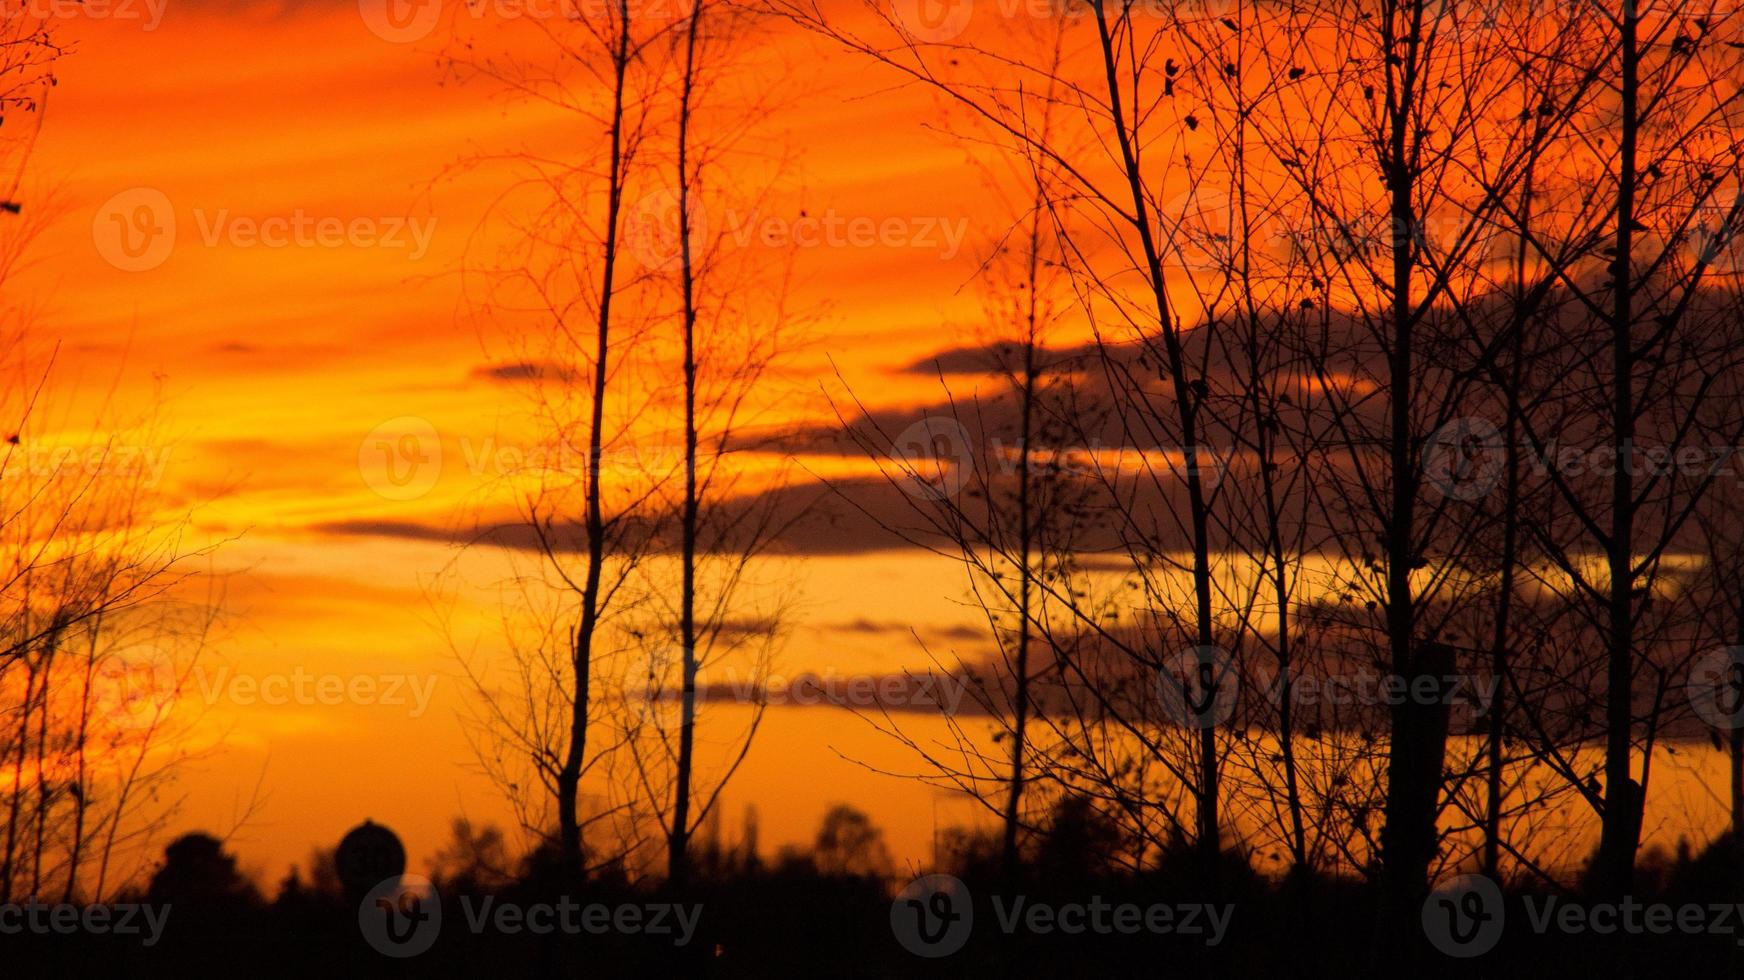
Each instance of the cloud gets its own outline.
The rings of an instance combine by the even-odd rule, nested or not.
[[[842,555],[897,550],[909,547],[926,530],[914,508],[916,501],[880,478],[834,482],[828,487],[809,482],[772,491],[725,500],[716,505],[715,524],[725,527],[759,525],[782,529],[770,551],[794,555]],[[539,537],[525,523],[503,517],[460,526],[415,520],[349,519],[316,524],[312,530],[331,535],[479,544],[529,551],[541,548]],[[586,540],[584,525],[574,521],[560,521],[549,526],[548,536],[560,553],[570,554],[583,552]],[[665,521],[666,531],[653,539],[653,551],[677,551],[674,521]]]
[[[939,639],[959,641],[977,641],[989,639],[986,631],[966,624],[956,624],[945,626],[931,626],[895,621],[879,622],[862,617],[845,623],[831,624],[824,628],[834,632],[870,635],[907,634],[915,630]]]
[[[533,381],[549,378],[562,381],[573,380],[575,373],[567,367],[547,362],[519,361],[499,364],[478,366],[471,373],[472,379],[504,383]]]
[[[900,373],[933,376],[940,375],[994,375],[1020,373],[1023,368],[1024,349],[1015,342],[1002,341],[987,344],[950,348],[919,359],[900,369]],[[1036,357],[1037,367],[1046,372],[1079,371],[1093,364],[1099,353],[1094,344],[1065,348],[1039,348]]]

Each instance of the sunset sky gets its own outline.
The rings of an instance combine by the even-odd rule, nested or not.
[[[467,312],[457,271],[509,171],[477,157],[564,142],[566,121],[505,99],[484,86],[443,85],[440,33],[413,44],[384,41],[352,3],[171,3],[56,20],[73,53],[62,61],[26,186],[30,202],[53,201],[54,220],[33,247],[34,267],[10,289],[39,310],[32,329],[37,344],[60,343],[56,390],[98,392],[119,384],[118,418],[153,412],[172,438],[158,490],[219,548],[213,562],[227,577],[222,635],[202,667],[201,757],[179,782],[187,803],[175,826],[229,831],[258,789],[262,803],[234,836],[240,857],[269,881],[367,816],[399,829],[417,862],[441,844],[449,818],[509,819],[472,761],[456,709],[463,691],[452,644],[489,650],[489,603],[434,579],[457,558],[445,540],[346,530],[361,525],[433,529],[436,539],[488,499],[493,448],[520,448],[512,420],[525,404],[512,383],[493,378],[501,344]],[[903,369],[952,343],[981,308],[968,284],[990,239],[984,171],[934,130],[926,97],[883,94],[861,66],[811,40],[788,36],[774,51],[788,74],[773,134],[793,162],[769,210],[910,223],[917,239],[907,247],[869,247],[845,240],[792,249],[807,333],[774,378],[793,421],[831,421],[836,369],[868,405],[914,405],[936,395],[936,380]],[[781,569],[798,599],[776,673],[880,674],[930,666],[929,652],[974,654],[985,642],[951,565],[854,546],[848,554],[793,558]],[[969,805],[863,768],[912,769],[900,747],[844,711],[775,711],[723,809],[734,832],[746,801],[757,800],[766,847],[808,839],[829,803],[849,799],[875,812],[899,857],[926,856],[933,825],[973,818]],[[233,675],[284,676],[299,672],[347,677],[402,675],[435,691],[430,705],[268,705],[212,694]],[[380,424],[425,419],[441,441],[440,480],[415,500],[377,494],[364,443]],[[384,237],[381,247],[254,244],[249,221],[362,219]],[[154,221],[126,228],[142,244],[167,204],[176,224],[169,252],[117,257],[118,231],[148,206]]]
[[[496,232],[488,217],[515,173],[500,155],[576,147],[575,118],[509,99],[486,84],[459,84],[443,69],[444,31],[404,42],[381,37],[381,10],[344,0],[278,4],[248,0],[135,0],[54,20],[71,53],[62,59],[21,197],[51,217],[11,295],[35,312],[30,333],[39,349],[58,343],[55,390],[85,398],[116,386],[115,419],[154,415],[171,438],[158,485],[166,515],[185,511],[225,583],[224,616],[194,692],[204,704],[175,829],[233,830],[236,853],[268,884],[367,817],[399,830],[417,866],[444,842],[451,817],[509,823],[508,811],[471,763],[457,653],[490,656],[496,642],[488,583],[504,572],[489,550],[459,551],[450,537],[481,514],[500,514],[498,450],[526,450],[525,399],[507,343],[471,310],[461,271]],[[760,218],[824,217],[914,230],[906,244],[842,238],[771,251],[771,264],[791,256],[804,331],[770,380],[780,423],[830,425],[848,399],[917,415],[940,391],[916,362],[976,339],[978,263],[1010,220],[988,158],[941,133],[938,103],[814,39],[782,31],[762,55],[781,70],[767,137],[772,154],[790,161]],[[775,674],[886,675],[988,651],[985,622],[965,601],[960,568],[859,530],[798,536],[767,574],[795,599]],[[977,819],[972,804],[873,770],[915,771],[920,763],[900,745],[844,710],[775,709],[722,809],[729,834],[754,800],[766,848],[808,840],[829,804],[847,800],[873,813],[899,860],[924,860],[936,827]],[[260,704],[213,692],[234,676],[403,677],[405,699],[431,690],[429,704]],[[383,477],[377,441],[427,430],[440,450],[412,492]],[[1714,822],[1721,803],[1696,780],[1655,796],[1649,831]],[[276,220],[291,228],[367,228],[378,244],[255,241]],[[851,459],[805,458],[799,474],[866,475]],[[89,422],[63,407],[66,428]],[[917,714],[916,733],[937,730]]]

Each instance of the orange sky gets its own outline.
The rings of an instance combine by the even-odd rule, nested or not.
[[[497,346],[464,311],[457,271],[488,204],[507,178],[501,166],[461,166],[474,155],[563,142],[563,119],[505,101],[483,86],[441,85],[437,39],[390,44],[370,32],[355,4],[208,4],[168,2],[156,24],[145,5],[56,21],[74,53],[63,60],[26,188],[57,208],[12,296],[37,308],[36,341],[61,343],[57,390],[93,391],[120,379],[122,415],[158,407],[175,440],[158,489],[221,546],[216,563],[231,575],[223,635],[200,678],[214,690],[236,676],[403,676],[434,691],[430,705],[240,703],[232,693],[203,698],[202,757],[179,783],[188,799],[176,826],[229,830],[259,784],[265,801],[235,836],[242,859],[268,881],[366,816],[399,828],[416,860],[438,847],[450,816],[506,819],[487,783],[475,774],[456,708],[462,692],[444,615],[474,628],[457,643],[489,645],[489,608],[466,597],[430,598],[431,578],[456,556],[446,544],[323,532],[340,521],[446,524],[461,517],[493,474],[477,462],[522,405],[512,387],[476,377]],[[910,248],[796,248],[797,305],[816,314],[778,380],[794,417],[826,420],[832,360],[874,405],[925,398],[935,383],[897,370],[951,342],[942,324],[980,309],[967,283],[990,230],[970,224],[985,179],[948,140],[924,129],[928,103],[920,98],[873,98],[862,68],[811,42],[792,38],[778,50],[791,90],[775,130],[795,161],[772,210],[937,222],[933,239]],[[924,857],[935,816],[934,794],[911,783],[868,775],[859,763],[911,768],[898,746],[840,711],[790,709],[771,719],[725,810],[731,828],[748,798],[759,801],[764,847],[807,839],[828,803],[850,798],[874,810],[899,856]],[[960,592],[952,567],[894,555],[798,560],[785,568],[800,603],[777,672],[877,673],[929,665],[909,626],[941,634],[976,620],[952,600]],[[435,488],[413,500],[384,499],[359,448],[384,421],[427,419],[439,437],[444,459]],[[249,240],[254,221],[368,221],[402,247],[268,246]],[[117,253],[122,225],[140,248],[167,208],[175,220],[173,248]],[[939,820],[962,822],[965,804],[939,801]],[[942,649],[974,650],[974,640],[944,639]],[[970,238],[946,259],[951,229]]]
[[[34,247],[35,266],[8,287],[16,301],[38,308],[36,340],[60,343],[59,390],[99,391],[119,377],[123,415],[157,407],[174,440],[158,489],[220,548],[216,564],[230,575],[224,632],[202,675],[208,686],[241,677],[402,678],[429,703],[266,704],[208,697],[197,743],[206,750],[179,784],[188,799],[176,827],[229,831],[259,784],[265,799],[234,838],[243,862],[268,882],[366,816],[399,829],[417,864],[441,845],[451,816],[506,821],[503,805],[475,771],[458,710],[464,689],[452,647],[490,654],[492,610],[487,599],[438,575],[447,568],[468,583],[491,578],[491,559],[435,541],[334,530],[337,525],[453,526],[491,493],[487,448],[516,447],[517,391],[478,373],[502,362],[500,340],[467,313],[458,272],[489,205],[512,175],[501,164],[465,165],[480,154],[574,145],[571,118],[506,101],[486,87],[442,84],[439,33],[410,44],[383,40],[354,3],[135,2],[56,21],[74,52],[63,61],[27,183],[26,201],[52,201],[55,219]],[[982,307],[970,285],[1002,208],[964,148],[939,135],[934,101],[811,39],[785,36],[771,54],[783,68],[782,107],[769,128],[794,162],[769,211],[921,223],[933,237],[911,247],[797,247],[795,306],[811,312],[806,338],[777,376],[783,411],[795,421],[828,421],[836,368],[870,405],[914,406],[936,395],[936,381],[901,369],[957,342]],[[796,557],[777,570],[798,602],[776,673],[880,674],[931,665],[911,626],[940,654],[984,650],[955,567],[909,553]],[[808,839],[828,804],[848,799],[873,812],[900,859],[925,860],[933,826],[972,818],[970,806],[868,768],[913,770],[917,762],[896,743],[839,710],[775,710],[724,807],[729,828],[754,798],[766,847]],[[384,422],[394,434],[427,422],[442,451],[433,484],[412,495],[385,487],[366,450]],[[388,239],[377,246],[253,242],[271,222],[363,224]],[[173,247],[132,255],[117,236],[163,232],[166,213],[175,219]],[[1665,805],[1711,805],[1685,789]],[[959,248],[942,228],[967,232]]]

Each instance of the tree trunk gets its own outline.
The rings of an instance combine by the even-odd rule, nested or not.
[[[688,881],[691,791],[695,735],[698,662],[696,619],[696,563],[699,509],[697,467],[697,368],[695,354],[695,333],[698,317],[695,295],[696,273],[691,243],[692,215],[690,197],[689,138],[699,30],[704,0],[695,0],[688,25],[685,71],[679,118],[678,148],[680,253],[682,259],[685,490],[682,508],[680,640],[682,663],[682,701],[674,803],[669,834],[668,878],[675,887]]]
[[[556,782],[562,870],[571,881],[579,879],[583,870],[581,832],[578,809],[579,786],[585,755],[590,697],[591,653],[597,627],[603,566],[605,525],[600,471],[604,437],[604,404],[608,385],[612,305],[624,188],[624,131],[626,80],[630,55],[631,21],[627,0],[618,0],[619,36],[613,60],[615,76],[611,122],[607,214],[592,390],[585,514],[588,559],[579,620],[572,644],[573,695],[571,699],[569,745]]]
[[[1633,583],[1634,508],[1632,470],[1635,423],[1632,326],[1634,294],[1632,252],[1635,226],[1636,152],[1639,127],[1639,14],[1634,3],[1623,4],[1621,20],[1621,126],[1613,276],[1614,298],[1611,327],[1612,415],[1614,466],[1611,497],[1612,519],[1607,551],[1609,586],[1606,699],[1605,798],[1595,883],[1602,895],[1622,895],[1631,883],[1641,817],[1641,791],[1631,777],[1633,716],[1632,689],[1634,615]]]

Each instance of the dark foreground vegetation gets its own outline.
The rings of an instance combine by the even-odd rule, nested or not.
[[[960,879],[973,904],[972,927],[960,948],[944,956],[924,956],[899,937],[900,891],[911,876],[892,872],[877,828],[845,805],[829,813],[813,850],[787,849],[768,862],[714,840],[698,847],[697,873],[684,893],[632,885],[623,868],[601,868],[567,889],[553,853],[539,849],[504,872],[500,834],[457,823],[455,841],[430,868],[442,915],[432,943],[413,955],[390,955],[365,936],[357,906],[327,851],[316,851],[309,879],[294,869],[270,900],[242,875],[220,841],[194,833],[174,842],[145,891],[118,900],[114,917],[131,901],[154,906],[164,925],[156,941],[137,935],[17,931],[0,939],[5,975],[27,977],[891,977],[924,976],[984,977],[1348,977],[1398,975],[1376,963],[1378,901],[1374,888],[1360,881],[1311,874],[1267,880],[1234,853],[1215,869],[1203,868],[1194,849],[1182,846],[1139,870],[1124,866],[1118,829],[1083,806],[1058,807],[1015,878],[1002,871],[997,839],[947,833],[939,870]],[[1744,960],[1738,911],[1714,921],[1714,932],[1566,931],[1542,910],[1585,900],[1581,893],[1514,888],[1506,893],[1505,928],[1496,946],[1471,959],[1445,955],[1421,933],[1410,938],[1417,976],[1552,977],[1722,976],[1734,974]],[[1699,853],[1651,854],[1643,861],[1630,902],[1671,909],[1739,909],[1744,870],[1737,844],[1726,838]],[[579,912],[589,906],[636,907],[646,931],[474,928],[504,906],[525,909],[562,902]],[[670,904],[700,908],[691,931],[651,910]],[[1170,908],[1170,930],[1146,930],[1144,910]],[[1182,914],[1205,904],[1229,913]],[[1037,906],[1055,910],[1035,929]]]

